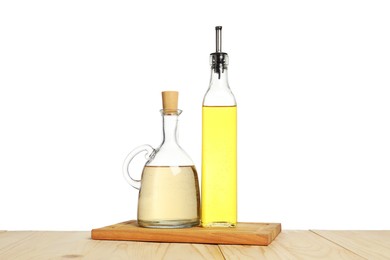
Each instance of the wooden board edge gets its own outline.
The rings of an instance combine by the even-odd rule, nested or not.
[[[110,230],[110,228],[120,224],[130,224],[135,221],[127,221],[116,224],[91,230],[91,238],[94,240],[107,240],[130,241],[152,242],[167,243],[182,243],[205,244],[236,245],[246,245],[267,246],[281,233],[281,223],[265,223],[269,225],[264,232],[264,228],[261,233],[256,233],[250,234],[246,233],[242,234],[231,234],[224,232],[213,231],[213,232],[208,233],[206,237],[205,234],[196,234],[195,236],[189,232],[169,234],[164,234],[164,236],[155,232],[156,230],[151,231],[146,236],[144,230],[141,232],[137,230],[132,230],[131,236],[129,236],[129,231],[121,230]],[[260,224],[254,222],[250,224]],[[179,236],[180,240],[177,240]]]
[[[282,229],[282,227],[281,223],[274,223],[272,224],[276,227],[271,230],[269,231],[271,231],[269,244],[281,233]]]

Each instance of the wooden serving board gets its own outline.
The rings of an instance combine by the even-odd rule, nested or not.
[[[232,228],[227,228],[215,227],[209,228],[197,227],[177,229],[159,229],[138,227],[136,219],[101,228],[91,230],[91,238],[97,240],[121,240],[136,241],[159,242],[184,243],[224,244],[253,245],[269,245],[277,236],[281,231],[281,223],[246,223],[244,222],[238,223],[236,227]]]

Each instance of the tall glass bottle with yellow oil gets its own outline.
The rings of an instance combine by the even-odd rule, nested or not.
[[[221,46],[222,26],[216,26],[216,52],[210,54],[211,76],[210,85],[204,97],[202,111],[202,164],[201,207],[201,223],[203,227],[234,227],[237,222],[237,115],[235,98],[229,86],[227,74],[228,60],[228,54],[223,52]]]

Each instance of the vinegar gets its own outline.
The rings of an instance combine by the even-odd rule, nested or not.
[[[203,106],[202,111],[202,171],[201,222],[204,227],[220,226],[225,227],[231,227],[236,225],[237,219],[237,131],[236,127],[237,115],[236,106]]]
[[[176,227],[189,227],[199,225],[199,196],[197,172],[194,166],[145,166],[142,175],[142,179],[141,188],[139,193],[138,212],[138,222],[141,226],[158,228],[165,227],[173,228]]]

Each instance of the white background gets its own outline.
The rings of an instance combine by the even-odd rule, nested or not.
[[[214,51],[214,26],[223,25],[223,50],[230,54],[229,81],[238,103],[238,129],[239,221],[281,222],[284,229],[390,229],[390,14],[389,1],[244,1],[155,1],[1,1],[0,6],[0,230],[86,230],[136,218],[137,192],[126,183],[121,172],[122,163],[127,153],[140,144],[148,143],[156,147],[161,142],[160,90],[180,90],[180,108],[184,111],[180,118],[180,142],[200,170],[201,144],[201,103],[209,82],[209,54]]]

